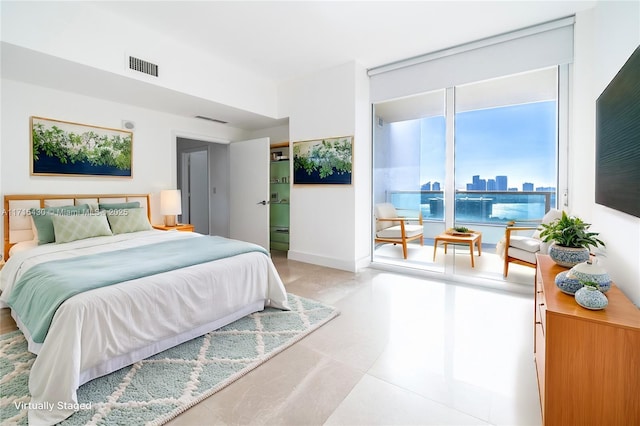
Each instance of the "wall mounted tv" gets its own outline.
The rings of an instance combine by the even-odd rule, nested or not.
[[[627,61],[598,98],[596,104],[596,172],[595,199],[597,203],[640,218],[640,45],[635,50]]]

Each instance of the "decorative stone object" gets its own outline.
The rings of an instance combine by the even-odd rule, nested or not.
[[[583,281],[591,281],[597,283],[600,291],[604,293],[611,288],[611,280],[609,275],[604,268],[597,264],[597,260],[590,260],[576,265],[568,271],[567,278]]]
[[[558,265],[570,268],[578,264],[589,260],[589,252],[588,248],[581,247],[577,248],[571,247],[566,247],[558,245],[554,241],[549,248],[549,254],[553,261]]]
[[[584,286],[575,292],[575,299],[578,304],[583,307],[587,309],[594,310],[600,310],[605,308],[608,304],[608,300],[606,296],[600,291],[596,287],[588,286]]]
[[[556,285],[563,293],[571,295],[575,295],[576,291],[583,287],[583,284],[577,279],[573,279],[567,276],[570,271],[563,271],[556,275],[555,280]]]

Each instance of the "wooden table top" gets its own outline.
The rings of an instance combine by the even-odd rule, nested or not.
[[[481,237],[481,232],[477,231],[470,231],[472,235],[460,235],[450,234],[446,232],[440,234],[435,237],[435,240],[450,242],[470,242],[475,240]]]

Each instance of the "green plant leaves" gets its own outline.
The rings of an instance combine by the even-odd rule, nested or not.
[[[56,126],[46,129],[42,123],[34,123],[32,131],[33,155],[34,162],[38,160],[41,153],[47,156],[58,158],[61,164],[72,164],[85,162],[95,166],[105,166],[114,167],[124,171],[131,168],[131,150],[132,142],[130,136],[100,134],[90,131],[79,134],[64,131]]]
[[[576,217],[570,217],[563,211],[561,217],[548,224],[541,224],[542,229],[540,236],[544,242],[554,241],[559,245],[566,247],[572,247],[577,248],[581,247],[586,248],[590,246],[596,247],[599,245],[605,246],[604,242],[597,238],[598,233],[588,231],[591,225]]]
[[[310,176],[315,170],[318,172],[321,179],[336,173],[340,174],[352,172],[352,146],[349,139],[337,139],[335,140],[323,140],[320,144],[314,145],[306,155],[303,155],[298,146],[294,147],[294,171],[302,169]]]

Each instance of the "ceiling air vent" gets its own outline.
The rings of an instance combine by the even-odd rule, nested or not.
[[[228,124],[228,122],[221,120],[208,117],[199,115],[194,117],[197,118],[214,122],[222,124]]]
[[[158,78],[158,65],[152,63],[129,55],[129,68],[132,70],[138,71]]]

